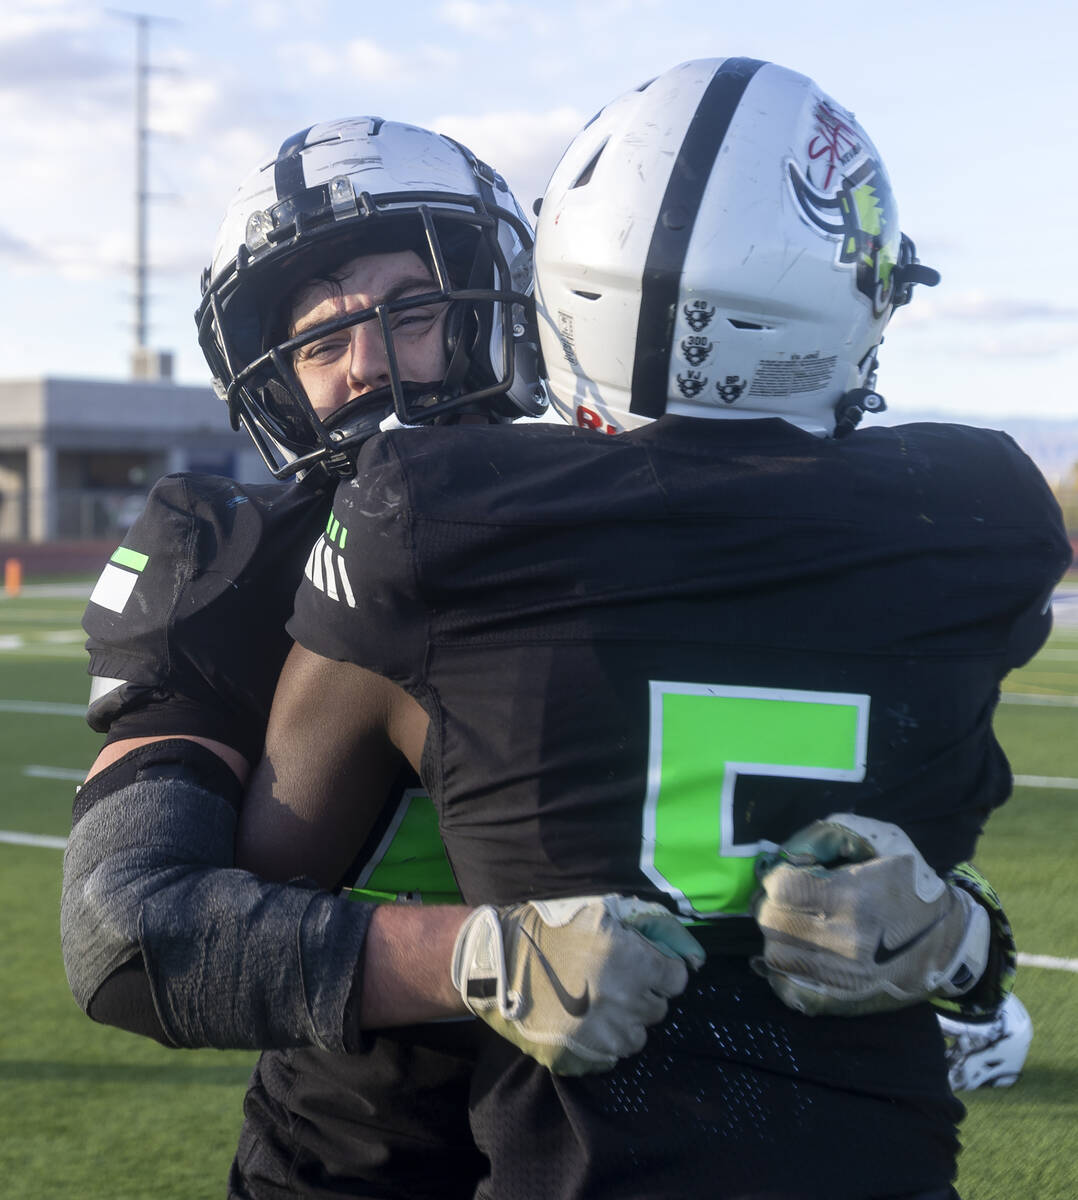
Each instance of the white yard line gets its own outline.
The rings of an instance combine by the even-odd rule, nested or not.
[[[1067,971],[1073,973],[1078,973],[1078,959],[1061,958],[1044,955],[1029,954],[1018,952],[1017,957],[1018,964],[1022,966],[1038,967],[1047,969]]]
[[[1020,693],[1003,692],[1001,696],[1001,702],[1005,704],[1034,705],[1057,707],[1078,707],[1078,695],[1043,695]]]
[[[0,830],[0,843],[6,843],[56,849],[65,849],[67,842],[66,838],[47,836]]]
[[[93,581],[85,582],[55,583],[33,584],[23,584],[20,590],[20,596],[28,598],[88,598],[93,588]],[[0,601],[17,599],[0,592]]]
[[[72,781],[80,783],[84,781],[87,773],[87,769],[75,769],[37,765],[29,765],[24,767],[22,771],[23,775],[30,777]]]
[[[87,709],[85,704],[71,704],[24,700],[0,700],[0,712],[15,713],[29,715],[43,715],[76,716],[85,718]]]

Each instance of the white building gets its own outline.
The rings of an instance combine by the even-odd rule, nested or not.
[[[157,378],[117,381],[41,378],[18,381],[0,381],[0,542],[26,542],[118,538],[132,522],[156,478],[179,470],[229,475],[246,483],[272,480],[245,432],[230,429],[225,405],[209,387],[185,386]]]

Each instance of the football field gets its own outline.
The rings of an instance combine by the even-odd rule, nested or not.
[[[220,1198],[240,1124],[242,1097],[254,1056],[242,1053],[176,1052],[88,1021],[68,994],[60,955],[58,917],[62,851],[74,789],[101,744],[82,719],[88,685],[79,621],[88,589],[28,588],[17,599],[0,595],[0,1166],[0,1193],[8,1200],[196,1200]],[[1078,852],[1078,596],[1060,603],[1057,629],[1039,658],[1007,681],[996,725],[1016,774],[1015,795],[990,823],[978,862],[1004,897],[1023,957],[1016,988],[1034,1020],[1035,1036],[1024,1075],[1014,1088],[968,1093],[959,1184],[964,1200],[1073,1200],[1078,1194],[1078,894],[1071,890]]]

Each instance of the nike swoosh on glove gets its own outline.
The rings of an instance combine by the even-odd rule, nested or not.
[[[986,967],[989,945],[989,915],[968,893],[945,882],[929,867],[907,835],[896,825],[842,812],[816,822],[795,834],[760,866],[761,888],[754,900],[754,914],[764,937],[764,954],[751,963],[789,1007],[810,1015],[854,1016],[892,1010],[940,996],[954,997],[974,986]]]
[[[531,901],[506,907],[483,906],[471,914],[461,929],[453,949],[452,980],[468,1008],[513,1044],[558,1075],[581,1075],[609,1070],[620,1058],[640,1051],[646,1042],[646,1028],[666,1016],[669,998],[680,995],[688,981],[687,965],[699,969],[705,957],[702,947],[673,914],[659,904],[614,895]]]

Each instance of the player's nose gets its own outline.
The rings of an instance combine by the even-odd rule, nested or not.
[[[351,331],[348,377],[349,386],[355,394],[359,395],[390,384],[389,360],[381,328],[377,320],[369,320],[356,325]]]

